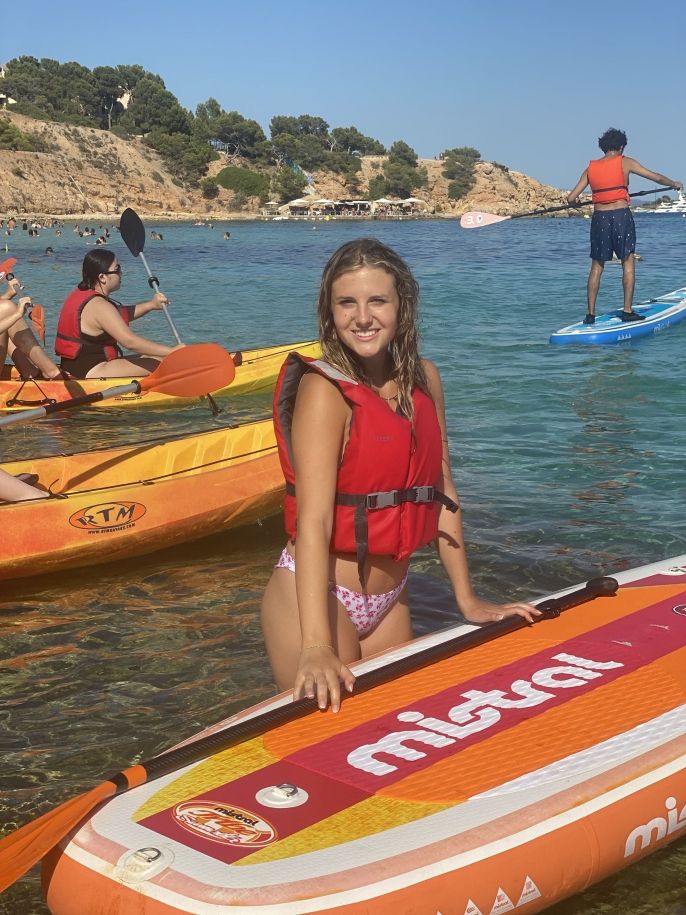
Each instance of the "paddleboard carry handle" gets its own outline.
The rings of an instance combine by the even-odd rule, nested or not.
[[[561,597],[548,599],[535,605],[545,619],[553,619],[559,617],[564,610],[570,609],[580,604],[602,596],[615,596],[620,584],[613,578],[604,576],[589,580],[584,587]]]

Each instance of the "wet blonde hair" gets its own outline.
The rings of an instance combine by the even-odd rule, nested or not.
[[[398,386],[398,405],[404,415],[413,420],[414,410],[412,390],[415,386],[431,396],[419,354],[418,308],[419,304],[419,287],[408,266],[395,251],[373,238],[362,238],[347,243],[336,250],[324,268],[318,300],[319,337],[324,357],[328,362],[359,382],[370,385],[362,362],[339,338],[334,324],[331,298],[333,282],[343,274],[365,267],[382,269],[393,276],[399,300],[399,307],[396,334],[389,348],[393,366],[392,377]]]

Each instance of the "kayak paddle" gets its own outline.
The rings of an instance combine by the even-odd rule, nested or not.
[[[537,216],[569,209],[592,205],[591,201],[578,202],[529,211],[508,216],[503,216],[477,211],[471,211],[463,214],[460,220],[460,227],[468,229],[478,228],[508,220],[532,216]],[[629,197],[637,197],[652,194],[662,190],[674,190],[670,187],[660,187],[632,193]]]
[[[0,263],[0,281],[6,278],[7,274],[11,274],[12,268],[17,264],[17,259],[10,257],[1,262]]]
[[[157,277],[153,276],[143,253],[145,241],[145,230],[142,222],[136,212],[130,208],[126,208],[122,214],[120,221],[120,234],[126,245],[135,258],[139,256],[148,275],[149,284],[156,293],[160,293],[159,283]],[[163,304],[163,310],[173,334],[178,344],[182,343],[180,336],[168,310],[167,305]]]
[[[266,710],[252,718],[228,725],[223,730],[204,736],[138,764],[124,769],[83,794],[69,800],[0,840],[0,893],[10,886],[60,842],[98,805],[107,799],[182,768],[206,756],[260,735],[266,730],[319,711],[315,699],[301,699]],[[442,642],[360,674],[355,682],[355,693],[361,692],[420,667],[487,642],[501,635],[529,625],[522,617],[515,616],[457,635]],[[591,580],[583,587],[557,598],[547,599],[537,605],[542,614],[535,622],[557,617],[564,611],[597,597],[614,595],[619,587],[616,579],[600,577]]]
[[[159,280],[152,273],[143,252],[145,243],[145,228],[138,214],[131,208],[126,208],[122,214],[119,227],[121,236],[132,255],[140,258],[148,275],[148,282],[150,286],[156,293],[160,293]],[[168,310],[167,306],[163,304],[164,313],[177,342],[181,344],[182,340]],[[221,411],[216,402],[208,393],[207,396],[213,415],[218,415]]]
[[[178,397],[193,397],[206,395],[230,384],[235,376],[235,368],[233,360],[229,353],[216,343],[189,345],[173,351],[161,360],[158,366],[151,374],[99,392],[77,396],[70,399],[0,417],[0,426],[31,420],[54,413],[86,405],[132,392],[139,394],[148,391],[152,391]]]

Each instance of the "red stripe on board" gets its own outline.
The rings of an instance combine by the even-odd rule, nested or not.
[[[672,611],[686,600],[686,591],[578,637],[436,693],[294,753],[283,760],[219,786],[142,820],[140,824],[229,864],[354,805],[387,786],[491,736],[628,674],[686,645],[686,617]],[[255,797],[261,789],[288,782],[307,792],[309,798],[302,806],[282,809],[263,806]],[[681,697],[675,694],[675,705]]]
[[[374,792],[490,736],[608,683],[686,645],[686,617],[673,612],[673,607],[685,601],[686,593],[682,593],[573,639],[429,696],[317,744],[315,753],[311,747],[297,751],[288,758],[306,768],[324,772],[340,781]],[[580,658],[581,662],[566,661],[564,656]],[[682,698],[675,694],[675,705]],[[584,669],[584,661],[592,665]]]

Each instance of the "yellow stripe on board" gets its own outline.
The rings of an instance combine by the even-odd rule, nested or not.
[[[224,750],[194,766],[191,770],[164,787],[146,800],[142,806],[133,815],[132,819],[137,822],[183,801],[213,789],[276,762],[276,758],[267,752],[262,745],[262,738],[258,737],[241,745]]]
[[[232,868],[263,863],[315,852],[383,832],[424,818],[440,812],[448,806],[444,804],[413,803],[388,797],[375,796],[362,801],[353,806],[258,851],[232,864]],[[341,869],[346,865],[342,860]]]

